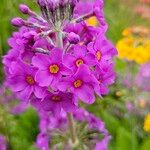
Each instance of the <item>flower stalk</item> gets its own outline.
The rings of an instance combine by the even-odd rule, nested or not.
[[[72,145],[76,145],[77,141],[76,131],[74,122],[72,113],[68,113],[67,116],[68,120],[68,124],[70,132],[72,143]]]
[[[71,145],[72,147],[76,147],[77,143],[77,141],[76,132],[74,124],[73,115],[72,113],[68,113],[67,116],[68,122],[68,126],[70,131],[71,141]],[[59,48],[63,48],[63,35],[61,31],[61,26],[59,23],[58,27],[59,25],[59,29],[56,33],[56,43]]]

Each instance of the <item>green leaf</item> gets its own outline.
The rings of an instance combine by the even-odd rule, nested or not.
[[[132,132],[130,132],[122,127],[120,127],[117,132],[116,143],[116,150],[138,150],[138,143],[136,135]]]
[[[140,150],[150,150],[150,139],[148,139],[144,141],[142,145]]]
[[[105,112],[103,111],[101,115],[102,120],[104,121],[106,125],[106,129],[108,129],[111,135],[115,136],[116,134],[116,130],[119,128],[120,124],[119,120],[115,117],[107,112]]]

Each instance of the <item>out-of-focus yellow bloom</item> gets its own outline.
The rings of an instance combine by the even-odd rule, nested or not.
[[[116,95],[117,97],[121,97],[122,96],[122,92],[120,91],[116,91]]]
[[[90,17],[90,18],[86,20],[86,23],[90,26],[94,26],[94,27],[98,26],[98,21],[96,17],[94,16]]]
[[[118,55],[121,59],[125,59],[129,61],[134,61],[139,64],[143,64],[149,61],[150,61],[150,39],[148,35],[150,35],[150,33],[148,29],[147,28],[143,28],[146,30],[141,30],[143,29],[141,28],[128,28],[123,31],[124,38],[118,41],[116,46],[118,50],[119,55]]]
[[[149,35],[150,33],[150,29],[147,28],[143,26],[136,26],[134,27],[129,27],[125,29],[124,30],[122,33],[123,36],[139,36],[144,37]]]
[[[145,108],[146,104],[146,100],[144,99],[140,99],[139,101],[139,105],[141,108]]]
[[[150,113],[146,115],[144,123],[144,128],[143,126],[144,131],[149,132],[150,132]]]

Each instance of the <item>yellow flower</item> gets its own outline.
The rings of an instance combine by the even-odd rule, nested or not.
[[[143,126],[144,131],[149,132],[150,132],[150,113],[146,115],[144,123],[144,128]]]
[[[98,26],[98,21],[96,17],[94,16],[90,17],[90,18],[86,20],[86,23],[90,26],[94,26],[94,27]]]
[[[135,36],[131,34],[131,29],[129,28],[123,31],[125,32],[122,34],[126,35],[125,37],[121,39],[117,42],[116,46],[118,50],[119,55],[118,55],[121,59],[125,59],[129,61],[134,61],[139,64],[143,64],[149,62],[150,60],[150,39],[147,37]],[[145,32],[146,34],[146,31]]]

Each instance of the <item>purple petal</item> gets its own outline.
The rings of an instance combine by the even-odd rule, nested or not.
[[[77,71],[75,75],[73,76],[76,78],[81,78],[82,79],[83,78],[84,80],[85,75],[90,75],[91,73],[88,66],[83,64],[83,65],[80,66]]]
[[[71,67],[74,65],[75,57],[69,54],[67,54],[63,56],[63,64],[70,68]]]
[[[57,84],[57,88],[61,91],[65,92],[66,91],[69,86],[70,88],[70,82],[65,81],[67,82],[63,81],[61,82],[59,82],[58,86]]]
[[[9,79],[9,85],[14,92],[21,91],[25,89],[25,87],[29,86],[28,85],[24,80],[26,80],[24,78],[26,77],[23,76],[16,76],[14,77]]]
[[[76,45],[74,47],[74,55],[77,57],[85,57],[85,56],[87,52],[86,46],[82,46]]]
[[[35,86],[34,91],[35,96],[38,98],[43,98],[45,91],[45,89],[41,87],[37,86]]]
[[[52,62],[56,62],[60,63],[62,59],[62,50],[60,49],[56,49],[58,48],[54,49],[51,51],[51,60]]]
[[[63,109],[67,112],[72,112],[76,110],[78,108],[74,105],[76,104],[72,104],[74,103],[70,100],[66,101],[63,101],[62,104]]]
[[[37,73],[35,78],[36,80],[39,84],[39,85],[43,87],[44,86],[49,86],[51,83],[53,79],[53,76],[51,75],[50,74],[47,70],[43,71],[39,70]]]
[[[64,75],[71,75],[72,74],[72,70],[71,70],[67,67],[63,65],[61,67],[61,74]]]
[[[94,93],[92,88],[89,87],[85,85],[81,88],[83,89],[76,89],[75,91],[78,97],[84,102],[88,104],[90,104],[94,103],[95,99]]]
[[[40,54],[38,54],[38,55],[33,57],[32,60],[32,64],[36,67],[40,69],[46,69],[50,64],[50,58],[48,56]]]
[[[94,54],[95,52],[94,46],[94,42],[90,42],[92,43],[89,43],[87,48],[90,52]]]
[[[28,85],[25,89],[18,93],[18,97],[22,99],[23,100],[24,100],[28,101],[33,91],[33,87],[29,86]]]

